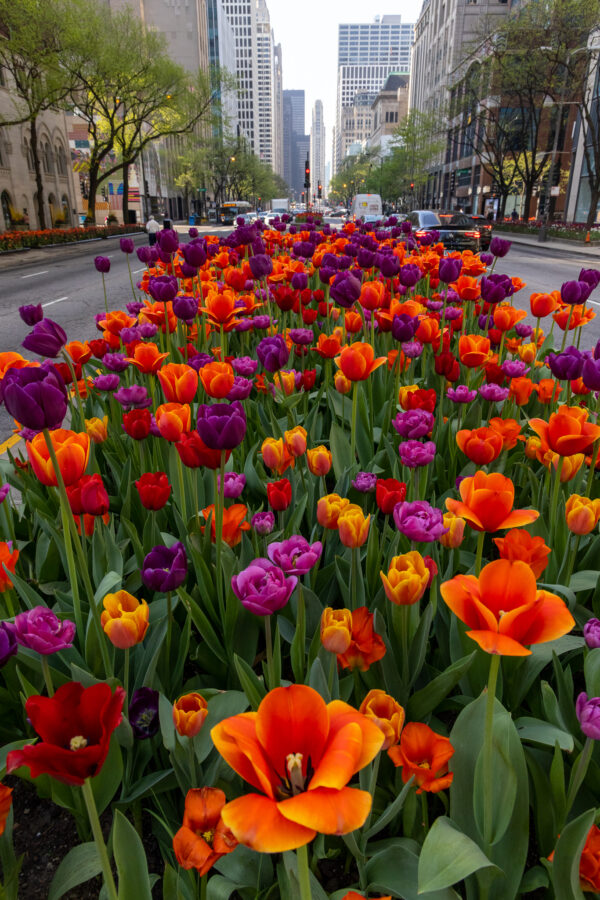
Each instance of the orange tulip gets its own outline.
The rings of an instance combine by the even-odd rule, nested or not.
[[[456,435],[456,441],[459,448],[469,459],[479,465],[485,465],[497,459],[503,448],[503,440],[501,435],[493,429],[485,427],[481,427],[473,430],[466,429],[458,431]]]
[[[273,380],[276,387],[286,396],[290,396],[296,390],[295,371],[288,371],[280,370],[273,375]]]
[[[115,310],[107,313],[104,319],[100,320],[98,324],[105,332],[118,336],[123,329],[131,327],[136,324],[136,319],[132,317],[120,310]]]
[[[333,530],[337,529],[339,518],[342,513],[350,504],[349,499],[343,498],[335,493],[322,496],[317,503],[317,522],[323,527]]]
[[[559,291],[548,293],[532,293],[530,296],[530,307],[532,315],[537,318],[541,318],[546,316],[553,312],[560,306],[561,301]]]
[[[207,702],[202,695],[196,692],[191,692],[180,697],[173,705],[173,721],[176,729],[179,735],[192,738],[198,735],[208,714]]]
[[[91,358],[92,352],[87,342],[71,341],[65,345],[65,349],[69,355],[72,361],[76,365],[83,365]]]
[[[399,741],[405,718],[405,710],[395,699],[380,689],[372,689],[368,692],[358,711],[373,721],[382,731],[385,739],[381,750],[387,750]]]
[[[291,455],[296,458],[303,455],[306,452],[307,444],[306,440],[307,436],[307,430],[301,426],[295,426],[295,427],[284,432],[284,439],[286,448]]]
[[[176,329],[177,325],[177,318],[173,312],[172,301],[165,303],[161,301],[150,303],[146,301],[144,307],[139,314],[139,319],[140,323],[148,321],[158,326],[162,333],[166,333],[165,320],[165,308],[166,306],[167,320],[169,333],[173,333]]]
[[[501,558],[511,561],[520,560],[528,564],[538,579],[548,564],[548,557],[551,550],[545,543],[543,537],[534,537],[523,529],[512,529],[506,533],[505,538],[494,538],[494,542],[498,548]]]
[[[503,304],[496,306],[493,315],[494,327],[503,332],[507,332],[513,329],[518,322],[525,318],[527,314],[525,310],[519,310],[509,304]]]
[[[562,465],[560,471],[560,482],[565,483],[573,479],[583,464],[585,458],[585,454],[577,454],[567,457],[561,457],[551,451],[544,452],[541,448],[537,459],[549,470],[552,466],[556,472],[560,461],[562,459]]]
[[[346,608],[335,610],[329,607],[322,612],[320,627],[320,637],[322,646],[328,651],[337,655],[345,653],[348,649],[352,640],[352,612]]]
[[[339,666],[353,670],[358,667],[360,671],[367,671],[373,663],[383,658],[386,652],[385,644],[379,634],[374,631],[373,624],[374,615],[368,611],[367,607],[360,607],[352,613],[352,640],[347,650],[337,656]]]
[[[152,342],[144,343],[140,342],[135,345],[133,352],[133,357],[127,357],[127,361],[136,367],[141,372],[145,374],[154,374],[162,367],[164,360],[170,355],[167,353],[160,353],[157,344]]]
[[[0,593],[4,592],[13,586],[12,581],[4,569],[4,565],[10,572],[15,573],[16,564],[19,557],[19,549],[12,549],[12,542],[0,542]]]
[[[357,333],[363,326],[361,314],[352,310],[346,310],[344,318],[344,326],[347,333]]]
[[[490,340],[480,335],[462,335],[459,339],[459,353],[460,361],[469,368],[474,368],[484,364],[490,358]]]
[[[509,384],[509,395],[511,399],[514,399],[515,403],[519,406],[525,405],[529,400],[536,387],[530,378],[522,376],[523,377],[512,378]]]
[[[448,497],[445,507],[451,512],[465,519],[474,530],[490,532],[529,524],[539,517],[539,511],[526,509],[513,510],[514,498],[514,485],[511,479],[499,473],[486,474],[482,471],[477,471],[474,476],[463,479],[459,487],[461,502]]]
[[[516,420],[511,418],[505,419],[498,417],[493,417],[489,422],[489,428],[499,434],[502,439],[504,450],[515,448],[521,430],[521,426]]]
[[[534,387],[541,403],[547,404],[557,400],[562,390],[562,386],[553,380],[555,379],[548,378],[544,379],[541,379]]]
[[[188,433],[191,429],[191,410],[189,404],[171,403],[167,403],[159,406],[156,410],[155,417],[157,427],[162,437],[171,442],[177,442],[183,433]]]
[[[530,419],[529,424],[540,438],[545,451],[549,449],[561,456],[568,456],[579,453],[585,453],[600,436],[600,426],[588,422],[588,411],[579,407],[571,407],[564,405],[559,407],[558,412],[551,414],[548,422],[536,418]]]
[[[439,325],[436,319],[426,317],[421,319],[415,335],[415,339],[420,342],[426,344],[434,344],[441,339],[441,333]]]
[[[170,363],[163,366],[158,372],[158,378],[167,402],[190,403],[195,399],[199,380],[197,371],[189,365],[183,364]]]
[[[355,548],[361,547],[367,539],[369,530],[370,516],[365,516],[361,507],[356,504],[349,504],[342,511],[337,523],[338,532],[341,543],[346,547]]]
[[[104,631],[108,638],[114,646],[120,649],[128,649],[141,642],[146,634],[149,622],[149,607],[145,600],[140,601],[124,589],[115,593],[106,595],[103,600],[104,611],[101,616],[101,623]]]
[[[567,526],[572,533],[579,535],[588,535],[596,526],[600,518],[600,499],[591,500],[590,498],[576,494],[572,494],[568,499],[565,508],[565,515]]]
[[[454,753],[454,749],[449,739],[438,734],[424,723],[411,722],[405,726],[400,739],[400,744],[389,749],[388,755],[396,767],[402,767],[401,777],[405,784],[413,776],[418,787],[417,793],[428,792],[437,793],[449,787],[454,775],[448,772],[448,762]]]
[[[553,318],[562,330],[566,330],[568,323],[568,330],[573,330],[578,327],[582,326],[595,318],[596,313],[585,305],[573,305],[572,307],[568,305],[554,313]]]
[[[331,468],[332,462],[332,455],[330,450],[321,444],[320,446],[307,450],[307,461],[308,467],[311,473],[316,476],[323,476],[327,475]]]
[[[557,639],[570,631],[576,624],[564,601],[557,595],[537,589],[536,576],[528,564],[520,560],[499,559],[484,566],[478,578],[472,575],[458,575],[441,585],[440,590],[446,605],[471,629],[465,633],[488,653],[512,656],[523,656],[532,654],[526,645],[541,643]]]
[[[23,368],[32,365],[39,365],[39,363],[31,363],[20,354],[12,351],[0,352],[0,381],[3,379],[9,368]]]
[[[223,510],[222,540],[229,545],[227,546],[233,547],[240,543],[242,536],[242,532],[250,530],[250,523],[243,521],[248,511],[246,506],[242,504],[235,504]],[[212,504],[201,511],[203,517],[207,522],[212,513],[211,524],[211,542],[215,543],[216,537],[215,505]],[[201,526],[201,532],[204,533],[205,526]]]
[[[238,841],[223,821],[221,813],[226,803],[225,793],[219,789],[208,787],[189,790],[186,796],[183,824],[173,837],[173,848],[178,864],[185,869],[196,869],[201,877],[206,874],[218,859],[236,848]]]
[[[527,364],[531,364],[535,361],[537,354],[537,346],[533,341],[525,344],[521,344],[517,349],[517,353],[520,359]]]
[[[276,439],[272,437],[268,437],[263,442],[261,449],[264,464],[273,472],[281,475],[285,472],[287,468],[295,466],[295,459],[282,438]]]
[[[385,296],[385,287],[383,283],[378,281],[367,281],[362,284],[359,300],[360,305],[365,309],[373,311],[380,308],[383,304]]]
[[[85,420],[85,424],[86,432],[90,437],[93,442],[97,444],[102,443],[107,439],[108,433],[107,435],[108,416],[104,416],[102,419],[95,417]]]
[[[332,335],[331,337],[321,332],[314,350],[322,357],[328,359],[332,359],[340,353],[341,347],[341,342],[339,337]]]
[[[342,701],[325,702],[315,690],[302,684],[271,690],[261,702],[256,713],[248,713],[225,719],[211,730],[214,745],[232,769],[260,792],[247,794],[228,803],[221,812],[223,820],[240,842],[258,852],[276,853],[304,846],[318,834],[346,834],[362,826],[371,808],[372,798],[368,792],[346,786],[348,781],[377,755],[385,738],[378,727],[357,711]]]
[[[205,364],[199,371],[199,377],[206,392],[210,397],[217,399],[224,399],[230,392],[234,384],[234,371],[232,367],[229,363],[216,361]]]
[[[450,512],[443,514],[443,523],[444,527],[449,529],[448,532],[440,536],[438,540],[442,545],[448,549],[456,549],[461,545],[464,537],[465,519]]]
[[[337,371],[334,377],[334,384],[336,389],[338,393],[345,394],[349,393],[352,388],[352,383],[341,371]]]
[[[236,294],[230,290],[224,290],[222,293],[212,290],[207,293],[205,300],[205,306],[200,308],[202,312],[206,313],[210,322],[218,327],[233,324],[237,313],[236,304]]]
[[[369,344],[364,342],[355,342],[342,349],[340,356],[335,358],[336,365],[340,368],[343,374],[352,382],[366,380],[373,371],[386,362],[386,357],[379,357],[375,360],[373,347]]]
[[[413,605],[421,599],[428,585],[430,573],[424,562],[423,558],[418,551],[414,550],[392,558],[387,576],[381,571],[380,575],[386,596],[393,603],[400,606]]]
[[[77,433],[63,428],[50,431],[51,440],[63,480],[66,486],[73,484],[81,478],[85,471],[89,459],[90,439],[88,433]],[[27,452],[33,471],[40,482],[47,486],[57,486],[57,480],[45,441],[43,433],[39,433],[30,441],[26,443]]]
[[[592,825],[587,835],[586,841],[582,851],[579,863],[579,886],[581,891],[597,894],[600,890],[600,830],[597,825]],[[552,862],[554,857],[554,850],[548,857],[548,861]]]
[[[456,291],[456,292],[462,300],[472,301],[478,299],[480,295],[480,285],[476,278],[465,275],[461,275],[450,287]]]
[[[0,837],[3,835],[10,810],[12,802],[12,798],[11,797],[13,789],[0,783]]]

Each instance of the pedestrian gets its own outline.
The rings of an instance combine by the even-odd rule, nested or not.
[[[162,229],[160,225],[155,219],[151,213],[145,227],[148,233],[149,237],[149,245],[152,246],[156,243],[157,237],[157,232]]]
[[[516,223],[519,219],[519,215],[516,209],[517,208],[514,208],[511,214],[511,220]]]

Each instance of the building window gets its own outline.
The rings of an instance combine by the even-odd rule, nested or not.
[[[10,196],[7,191],[3,191],[0,197],[0,201],[4,222],[5,230],[11,230],[12,224],[12,219],[10,210],[11,204]]]

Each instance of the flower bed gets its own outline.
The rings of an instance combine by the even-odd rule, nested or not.
[[[227,238],[161,232],[157,247],[136,250],[146,270],[125,310],[99,310],[88,342],[73,341],[35,305],[20,309],[30,330],[22,345],[47,361],[32,364],[16,353],[0,354],[1,395],[26,441],[17,456],[1,462],[0,625],[0,774],[17,773],[74,816],[81,839],[60,864],[48,893],[55,898],[101,873],[107,897],[148,897],[159,879],[164,897],[318,898],[405,897],[579,897],[580,888],[598,890],[599,832],[597,828],[600,667],[598,491],[600,352],[579,349],[600,273],[587,269],[553,293],[529,296],[535,330],[510,300],[524,282],[492,271],[511,244],[494,237],[489,254],[450,253],[391,220],[375,234],[358,225],[273,229],[241,225]],[[19,864],[14,855],[10,789],[0,784],[0,857],[6,896],[14,896]],[[149,873],[141,825],[153,829],[164,862]],[[102,812],[113,821],[107,844],[98,821]],[[110,259],[96,257],[98,273],[110,271]],[[128,260],[135,246],[122,238]]]
[[[56,228],[41,230],[28,230],[6,231],[0,233],[0,252],[11,251],[22,249],[31,249],[53,244],[69,243],[97,238],[105,238],[114,235],[136,232],[142,232],[146,229],[141,225],[109,225],[107,226],[90,226],[75,228]]]
[[[557,222],[548,226],[547,231],[548,238],[555,238],[585,242],[589,231],[592,242],[600,239],[600,232],[596,226],[590,230],[586,225],[574,223]],[[504,231],[513,233],[537,235],[544,223],[540,221],[530,221],[526,223],[522,221],[513,222],[509,219],[494,223],[494,231]]]

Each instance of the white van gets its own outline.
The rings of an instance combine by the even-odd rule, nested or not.
[[[380,195],[374,194],[358,194],[352,199],[351,210],[351,218],[354,220],[359,220],[363,218],[372,217],[380,218],[382,215],[382,201]]]

